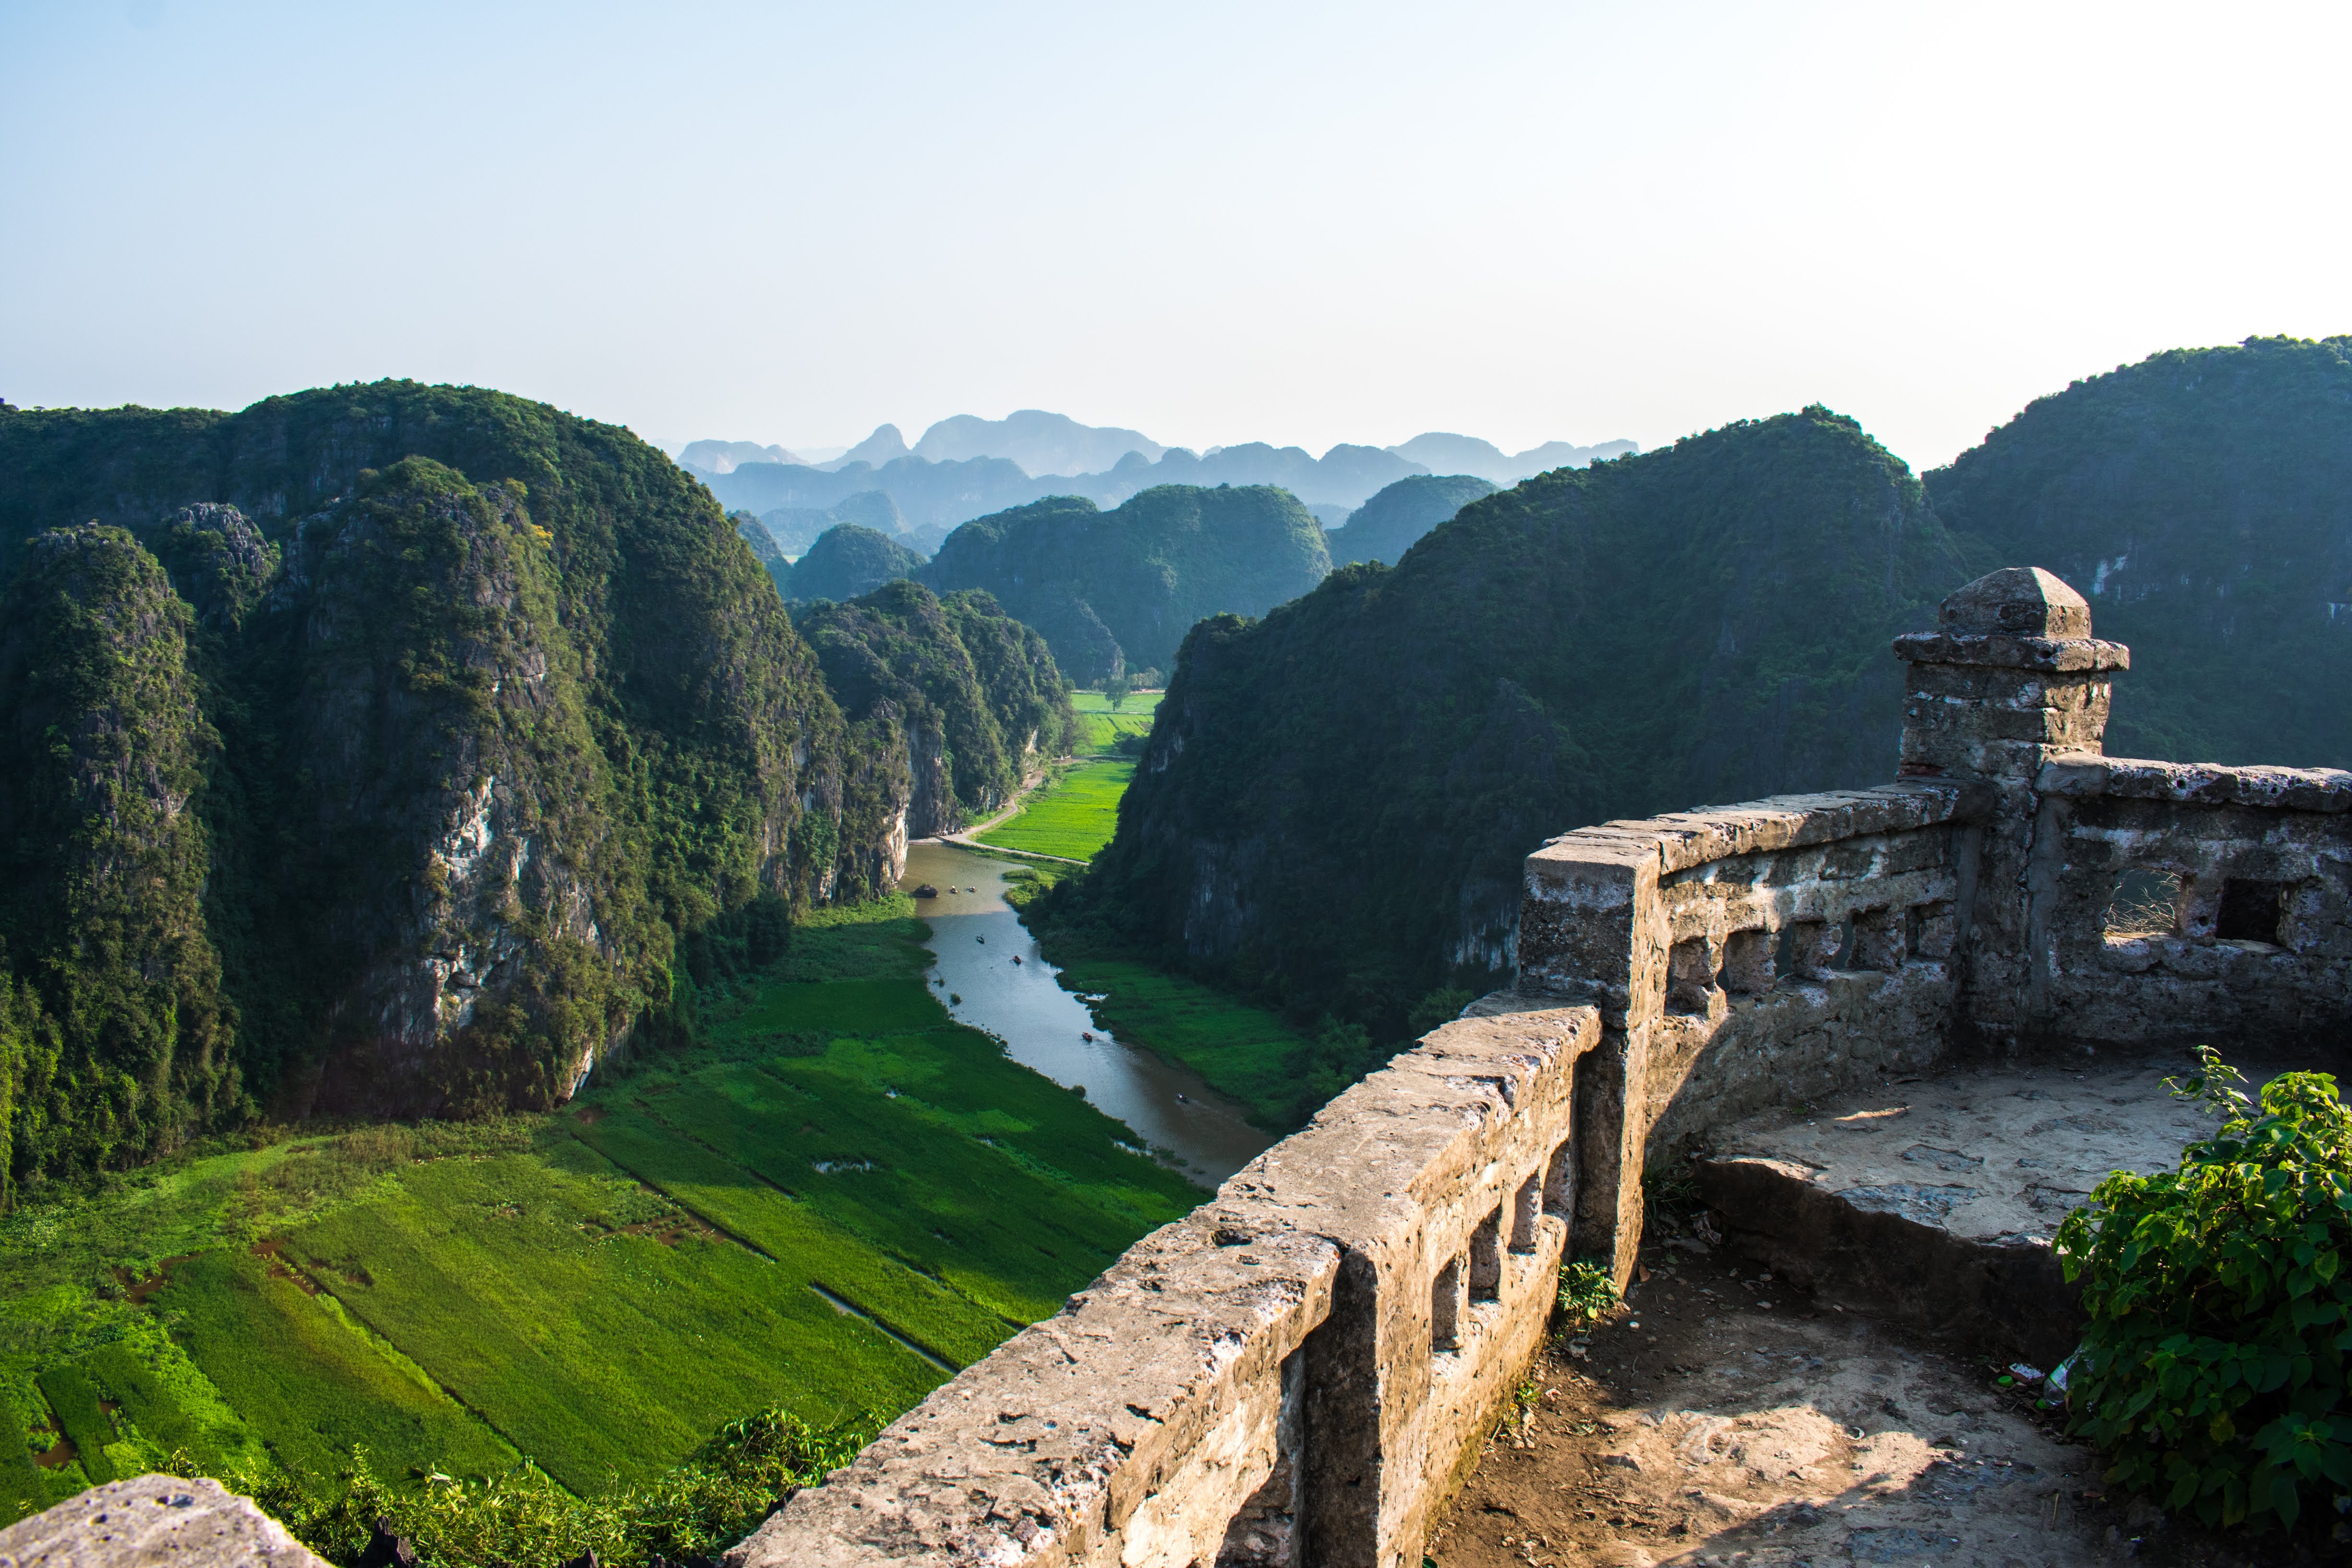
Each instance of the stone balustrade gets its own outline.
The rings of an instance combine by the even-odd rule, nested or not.
[[[1578,1064],[1601,1038],[1591,1006],[1531,1006],[1507,994],[1476,1006],[1333,1100],[1309,1125],[1239,1172],[1207,1205],[1148,1237],[1055,1317],[1024,1331],[900,1419],[824,1488],[802,1493],[728,1557],[732,1568],[842,1568],[877,1563],[1103,1564],[1151,1568],[1301,1563],[1416,1568],[1431,1512],[1470,1466],[1547,1329],[1573,1202],[1572,1089]]]

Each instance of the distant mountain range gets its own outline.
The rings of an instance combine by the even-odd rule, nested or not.
[[[1618,440],[1588,447],[1555,441],[1513,455],[1478,438],[1431,431],[1391,448],[1340,443],[1318,458],[1300,447],[1252,443],[1194,451],[1161,446],[1130,428],[1087,426],[1059,414],[1024,409],[999,421],[961,415],[935,424],[909,448],[898,426],[887,424],[834,460],[805,463],[786,448],[744,441],[701,440],[685,447],[678,458],[728,509],[749,510],[765,520],[780,509],[805,514],[825,512],[860,492],[881,492],[896,505],[908,530],[943,528],[1055,495],[1076,495],[1109,509],[1158,484],[1276,486],[1287,489],[1328,525],[1397,479],[1425,473],[1472,475],[1506,487],[1534,474],[1636,451],[1633,442]],[[781,542],[792,520],[781,520],[771,527]]]

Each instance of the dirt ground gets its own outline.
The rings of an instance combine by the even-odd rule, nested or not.
[[[2032,1384],[1999,1385],[2000,1367],[1848,1312],[1816,1308],[1778,1282],[1714,1256],[1659,1249],[1623,1307],[1575,1340],[1555,1343],[1529,1375],[1525,1416],[1491,1439],[1479,1469],[1441,1520],[1427,1552],[1438,1568],[1701,1565],[1941,1568],[2042,1568],[2154,1560],[2223,1562],[2204,1551],[2182,1553],[2154,1510],[2106,1499],[2095,1453],[2065,1441]]]

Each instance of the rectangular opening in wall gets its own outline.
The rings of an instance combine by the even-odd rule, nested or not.
[[[1462,1259],[1451,1258],[1441,1269],[1432,1286],[1432,1344],[1435,1351],[1453,1351],[1459,1348],[1460,1321],[1464,1289],[1464,1270]]]
[[[1906,956],[1907,927],[1904,910],[1883,909],[1859,912],[1852,917],[1849,968],[1893,973],[1902,968]]]
[[[1510,1247],[1514,1253],[1533,1253],[1537,1248],[1539,1221],[1542,1205],[1542,1173],[1532,1173],[1519,1184],[1513,1200]]]
[[[2235,878],[2225,879],[2217,919],[2216,938],[2224,941],[2252,941],[2280,945],[2286,885],[2281,882]]]
[[[2177,934],[2182,879],[2179,873],[2147,868],[2132,868],[2118,873],[2103,921],[2104,934],[2111,941],[2127,941]]]
[[[1214,1561],[1219,1568],[1266,1568],[1297,1562],[1297,1521],[1303,1510],[1306,1349],[1296,1350],[1282,1363],[1272,1469],[1265,1481],[1242,1504],[1231,1519]]]
[[[1709,1000],[1715,985],[1713,960],[1707,941],[1700,936],[1675,943],[1670,951],[1666,1010],[1672,1014],[1704,1016],[1708,1011]]]
[[[1473,1232],[1470,1247],[1469,1295],[1474,1300],[1497,1300],[1501,1279],[1501,1255],[1500,1230],[1503,1215],[1502,1205],[1498,1205]]]
[[[1725,940],[1721,982],[1727,992],[1752,995],[1770,990],[1775,977],[1775,933],[1762,929],[1733,932]]]
[[[1572,1213],[1574,1192],[1574,1167],[1572,1140],[1563,1140],[1551,1153],[1545,1167],[1543,1193],[1543,1205],[1546,1211],[1565,1217]]]
[[[1846,921],[1833,925],[1819,920],[1793,921],[1780,929],[1775,968],[1783,978],[1817,979],[1842,965],[1839,959],[1844,942]]]

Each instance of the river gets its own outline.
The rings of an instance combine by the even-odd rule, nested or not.
[[[930,883],[940,896],[917,900],[918,912],[932,930],[929,980],[956,1019],[1002,1039],[1011,1058],[1066,1087],[1083,1085],[1089,1102],[1127,1125],[1194,1180],[1213,1189],[1274,1142],[1190,1069],[1170,1065],[1148,1051],[1118,1042],[1095,1023],[1081,998],[1065,989],[1003,894],[1009,863],[950,845],[925,840],[910,846],[902,889]]]

